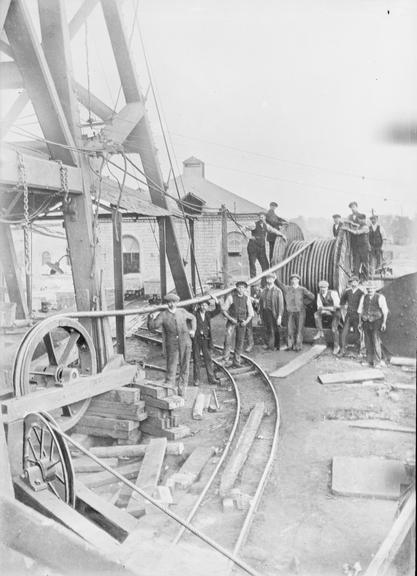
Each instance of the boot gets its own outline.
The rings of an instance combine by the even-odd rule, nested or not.
[[[340,349],[339,345],[338,344],[334,344],[333,349],[333,354],[336,355],[339,353]]]
[[[318,330],[317,334],[313,337],[313,339],[314,341],[319,340],[323,338],[324,338],[324,332],[322,330]]]

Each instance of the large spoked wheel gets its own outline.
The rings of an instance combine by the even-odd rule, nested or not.
[[[16,396],[33,394],[42,389],[60,386],[70,386],[72,382],[84,377],[93,375],[97,373],[96,355],[92,339],[86,329],[78,322],[69,318],[51,318],[33,327],[25,336],[16,354],[13,371],[13,385]],[[68,431],[79,421],[86,411],[92,399],[88,399],[65,406],[53,412],[53,416],[63,431]]]
[[[24,420],[24,453],[23,470],[25,479],[32,488],[36,491],[48,489],[58,498],[73,507],[75,506],[74,474],[70,453],[64,439],[55,431],[57,424],[49,414],[40,412],[27,415]]]

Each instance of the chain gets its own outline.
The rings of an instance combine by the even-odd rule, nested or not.
[[[67,167],[63,165],[62,161],[58,161],[60,172],[61,189],[64,194],[64,206],[68,206],[70,202],[69,196],[68,177],[68,171]]]
[[[18,166],[18,187],[23,190],[24,216],[23,233],[24,231],[24,249],[25,269],[26,275],[31,275],[30,240],[30,236],[29,232],[30,228],[29,209],[29,194],[26,176],[26,171],[23,159],[23,155],[19,152],[17,152]]]

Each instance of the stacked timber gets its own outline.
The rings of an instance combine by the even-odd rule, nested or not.
[[[172,441],[178,440],[189,435],[190,431],[188,427],[180,423],[180,416],[178,409],[184,407],[184,399],[175,394],[176,389],[163,383],[155,381],[147,381],[143,383],[135,385],[140,391],[142,400],[144,401],[147,418],[141,425],[142,432],[159,437],[164,437]]]
[[[147,414],[145,407],[145,403],[141,398],[141,394],[139,388],[122,387],[94,397],[85,415],[77,426],[77,432],[83,434],[99,437],[109,437],[115,439],[122,444],[136,444],[140,442],[141,438],[140,424],[146,420]]]

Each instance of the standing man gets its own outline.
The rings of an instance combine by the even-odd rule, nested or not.
[[[249,261],[249,265],[250,277],[252,278],[256,276],[256,261],[258,261],[263,272],[270,267],[266,253],[266,238],[268,233],[269,233],[275,236],[280,236],[284,237],[284,235],[278,230],[266,223],[266,217],[265,213],[260,213],[259,218],[253,225],[245,228],[251,231],[251,237],[248,242],[247,249]]]
[[[332,226],[333,237],[337,237],[338,234],[342,227],[342,223],[341,216],[340,214],[335,214],[332,216],[333,220],[333,228]]]
[[[375,271],[381,268],[383,259],[383,244],[386,239],[386,234],[384,229],[378,222],[378,217],[374,213],[370,218],[369,236],[370,252],[370,265],[371,275],[375,274]]]
[[[266,331],[265,338],[265,349],[274,350],[275,346],[279,351],[280,345],[280,338],[278,329],[281,325],[282,316],[284,307],[283,295],[281,289],[277,287],[275,283],[276,277],[277,276],[273,273],[266,275],[266,287],[261,291],[259,303],[260,309],[260,314]]]
[[[265,220],[268,225],[277,230],[280,231],[281,226],[287,222],[276,214],[276,212],[278,205],[276,202],[271,202],[269,206],[269,210],[267,211]],[[274,251],[274,247],[277,235],[274,233],[268,231],[267,238],[269,245],[269,261],[271,265],[272,261]]]
[[[314,301],[314,295],[304,287],[300,285],[300,275],[293,273],[290,277],[290,286],[286,285],[277,279],[276,282],[283,292],[285,299],[286,306],[288,314],[288,336],[287,340],[288,350],[294,349],[296,351],[302,351],[303,336],[303,332],[306,314],[306,306],[305,301],[310,302]]]
[[[218,301],[216,297],[212,296],[216,306],[214,310],[209,310],[209,306],[208,302],[202,302],[198,307],[195,313],[196,321],[196,330],[193,342],[193,352],[194,368],[193,372],[194,378],[194,386],[199,386],[200,382],[201,352],[202,353],[207,373],[209,384],[215,385],[220,383],[219,379],[215,377],[212,356],[212,346],[213,348],[211,325],[211,319],[220,313],[221,309]]]
[[[341,337],[341,344],[340,355],[344,355],[346,352],[346,340],[351,327],[356,338],[355,339],[356,351],[359,355],[361,347],[361,338],[359,329],[360,321],[358,310],[359,309],[359,305],[364,294],[362,290],[359,287],[359,280],[358,276],[352,276],[349,281],[350,286],[343,292],[340,300],[341,308],[345,309],[346,311]]]
[[[329,283],[325,280],[321,280],[319,283],[319,291],[317,295],[317,310],[314,315],[315,324],[318,331],[313,340],[324,338],[323,326],[322,322],[323,316],[331,317],[331,328],[333,335],[333,354],[337,355],[340,349],[339,344],[339,335],[338,328],[341,316],[340,309],[340,301],[338,293],[333,290],[329,290]]]
[[[250,297],[245,292],[248,286],[245,281],[237,281],[236,288],[232,293],[228,295],[223,305],[223,315],[227,318],[224,346],[224,355],[225,367],[230,367],[232,364],[237,367],[241,365],[241,354],[243,349],[246,330],[246,327],[252,319],[254,315]],[[234,362],[230,362],[230,357],[233,341],[235,338]]]
[[[376,294],[376,285],[372,282],[368,282],[366,286],[367,293],[363,296],[359,305],[359,313],[364,333],[367,359],[368,366],[382,367],[386,364],[382,360],[381,342],[380,333],[385,331],[387,319],[389,312],[386,301],[385,296],[381,294]]]
[[[344,222],[343,229],[350,233],[351,248],[353,260],[353,273],[363,279],[367,279],[369,268],[369,253],[370,249],[369,242],[369,228],[366,222],[366,216],[358,212],[358,206],[356,202],[351,202],[349,206],[352,212]]]
[[[165,382],[171,385],[175,385],[177,367],[179,362],[178,395],[185,396],[188,383],[189,365],[191,356],[192,342],[191,338],[194,337],[196,326],[196,319],[194,315],[181,308],[176,308],[180,298],[174,294],[167,294],[164,299],[168,305],[168,309],[164,310],[157,315],[151,313],[148,318],[148,328],[154,332],[158,329],[162,329],[165,344],[166,356],[166,373]]]

